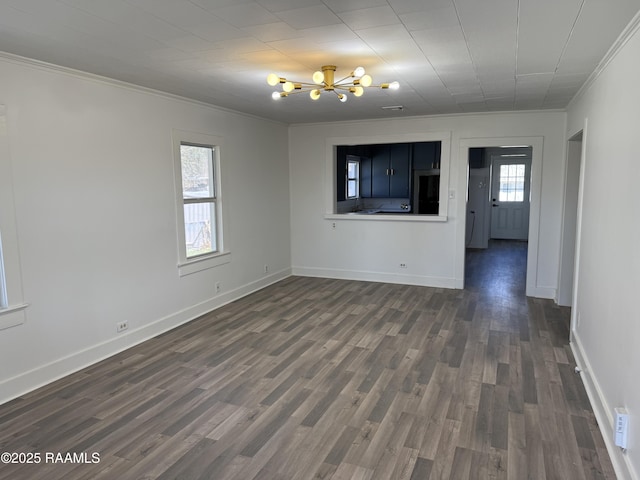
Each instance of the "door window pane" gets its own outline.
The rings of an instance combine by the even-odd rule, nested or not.
[[[525,175],[526,169],[524,164],[512,164],[508,165],[500,165],[500,179],[499,202],[520,202],[524,201],[524,197]]]

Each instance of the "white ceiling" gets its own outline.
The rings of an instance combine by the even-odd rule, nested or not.
[[[290,123],[452,113],[564,108],[639,9],[640,0],[189,0],[0,0],[0,51],[74,68],[224,107]],[[334,95],[325,94],[314,103],[304,94],[274,101],[265,79],[271,71],[295,80],[310,81],[311,73],[326,64],[338,65],[337,78],[348,75],[356,66],[363,65],[378,83],[398,80],[402,87],[397,91],[368,90],[364,96],[341,104]],[[403,105],[403,111],[387,111],[382,106]]]

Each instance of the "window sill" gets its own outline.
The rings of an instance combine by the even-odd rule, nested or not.
[[[19,304],[17,305],[9,306],[8,308],[0,309],[0,330],[6,329],[23,324],[25,321],[26,316],[25,314],[25,310],[28,306],[28,304]]]
[[[361,221],[365,220],[370,221],[394,221],[417,222],[447,222],[447,216],[414,214],[406,213],[402,214],[382,213],[367,214],[353,213],[344,213],[342,214],[325,214],[324,218],[327,220],[352,220]]]
[[[217,267],[231,262],[231,252],[222,252],[209,256],[205,256],[188,260],[182,263],[178,264],[178,269],[180,277],[192,274],[201,271]]]

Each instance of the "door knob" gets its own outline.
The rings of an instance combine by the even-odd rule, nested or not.
[[[493,205],[492,203],[492,207],[498,207],[499,205],[494,203]]]

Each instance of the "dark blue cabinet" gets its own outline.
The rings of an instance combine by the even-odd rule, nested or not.
[[[410,189],[410,151],[409,144],[381,144],[372,146],[371,163],[372,171],[371,175],[372,185],[371,197],[388,198],[408,198]]]
[[[440,168],[440,154],[441,142],[417,142],[412,145],[413,150],[412,154],[413,162],[413,170],[428,170]]]

